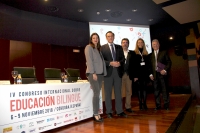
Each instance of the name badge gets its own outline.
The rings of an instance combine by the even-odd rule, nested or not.
[[[141,62],[140,64],[141,66],[145,65],[145,62]]]

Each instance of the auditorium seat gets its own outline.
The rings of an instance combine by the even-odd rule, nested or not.
[[[44,70],[45,80],[61,80],[61,75],[60,77],[61,71],[61,69],[53,68],[45,68]]]
[[[64,67],[64,71],[65,70],[68,77],[68,82],[77,82],[78,78],[80,78],[80,70],[79,69],[69,68],[65,69]]]
[[[35,68],[33,67],[13,67],[14,72],[15,71],[18,71],[18,74],[21,74],[22,80],[22,84],[24,84],[37,83],[37,80],[35,72]]]

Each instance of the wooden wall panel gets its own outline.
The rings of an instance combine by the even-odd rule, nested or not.
[[[68,63],[68,68],[73,68],[80,69],[80,74],[82,79],[86,79],[85,73],[86,69],[86,65],[84,52],[84,48],[82,47],[68,47],[67,49],[68,53],[67,51],[67,57],[69,62]],[[78,53],[73,52],[73,49],[78,49],[81,51]]]
[[[64,72],[64,68],[68,67],[67,66],[67,61],[68,63],[66,56],[67,58],[67,50],[66,46],[51,45],[51,58],[50,56],[51,60],[51,67],[53,68],[57,68],[62,69],[60,70]]]
[[[172,63],[171,69],[169,73],[169,86],[190,86],[190,80],[189,73],[188,60],[184,60],[182,56],[179,56],[175,55],[174,48],[172,48],[174,47],[170,48],[168,52],[169,52],[169,56],[170,56]]]
[[[32,43],[32,53],[33,59],[32,57],[33,63],[34,67],[35,65],[36,71],[36,75],[37,79],[40,83],[44,83],[45,82],[44,75],[44,68],[48,68],[51,67],[51,61],[50,57],[51,53],[51,45],[46,44]]]
[[[9,80],[11,73],[9,69],[9,50],[10,40],[0,39],[0,65],[1,63],[0,68],[0,80]]]
[[[13,66],[25,67],[29,67],[32,66],[32,44],[29,42],[15,41],[11,40],[10,43],[10,59],[9,61],[12,69]]]
[[[16,41],[10,40],[10,51],[9,55],[10,73],[13,69],[13,67],[32,67],[32,44],[30,42]],[[12,79],[11,82],[13,82],[13,80],[10,74],[10,79]]]

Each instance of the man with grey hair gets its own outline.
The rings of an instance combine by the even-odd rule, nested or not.
[[[154,89],[154,93],[156,105],[155,111],[156,110],[162,109],[161,108],[160,94],[162,91],[162,94],[164,102],[164,106],[165,110],[169,110],[169,102],[170,102],[169,98],[169,94],[168,92],[166,78],[167,80],[167,74],[169,71],[171,67],[171,63],[172,65],[169,55],[168,57],[167,51],[161,51],[160,49],[160,45],[158,40],[157,39],[153,39],[155,40],[152,40],[152,46],[153,50],[151,54],[150,55],[150,67],[151,65],[150,74],[151,72],[150,78],[153,82]]]

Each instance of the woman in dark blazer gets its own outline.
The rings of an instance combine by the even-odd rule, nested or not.
[[[129,78],[131,79],[134,86],[135,87],[137,87],[138,96],[139,104],[139,109],[142,110],[147,110],[146,100],[147,96],[146,89],[147,82],[149,81],[149,70],[148,52],[147,52],[145,44],[143,39],[139,38],[136,42],[135,50],[134,50],[133,54],[130,59],[129,64]]]
[[[100,46],[101,48],[99,36],[97,33],[93,33],[90,38],[90,42],[85,48],[85,53],[86,63],[87,67],[86,72],[87,77],[90,83],[94,94],[93,97],[93,106],[94,120],[98,122],[102,122],[103,120],[99,114],[98,115],[99,107],[99,97],[102,86],[103,77],[107,74],[106,69],[105,61],[104,60],[100,51]]]

